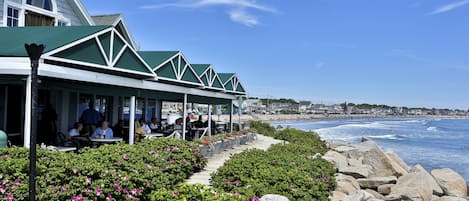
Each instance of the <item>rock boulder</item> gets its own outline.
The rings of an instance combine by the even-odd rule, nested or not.
[[[422,177],[420,179],[426,182],[427,186],[427,188],[429,188],[431,189],[433,194],[438,195],[443,195],[443,191],[440,187],[436,181],[421,165],[417,164],[409,171],[413,173],[418,173],[422,174]]]
[[[360,166],[351,166],[343,167],[339,168],[339,172],[343,174],[352,176],[355,178],[367,178],[371,173],[371,167],[367,165],[364,165]]]
[[[441,197],[440,197],[432,199],[431,201],[466,201],[468,200],[459,197],[445,196]]]
[[[463,177],[459,174],[451,169],[447,168],[442,168],[444,169],[436,169],[431,171],[431,173],[435,179],[436,181],[443,190],[445,194],[446,195],[458,197],[462,198],[466,198],[467,196],[467,185]]]
[[[363,190],[359,190],[361,191],[356,191],[356,192],[343,198],[343,200],[341,201],[366,201],[375,198],[374,196],[367,192]]]
[[[360,187],[358,183],[354,177],[342,174],[337,174],[336,177],[336,182],[337,184],[335,190],[336,191],[344,193],[346,195],[348,195],[360,190]]]
[[[372,172],[371,177],[377,177],[394,176],[398,177],[405,174],[407,172],[396,163],[389,159],[389,158],[375,142],[371,141],[367,141],[356,145],[354,149],[344,150],[344,155],[350,158],[363,158],[363,164],[372,166]]]
[[[391,188],[396,184],[386,184],[378,186],[377,190],[378,190],[379,193],[383,195],[387,195],[391,193]]]
[[[430,201],[432,198],[433,190],[428,186],[429,180],[427,173],[415,167],[415,170],[410,172],[410,173],[403,176],[399,177],[396,184],[391,189],[390,195],[386,196],[386,200],[394,201],[395,200],[425,201]]]
[[[332,163],[337,169],[343,168],[348,166],[347,159],[345,156],[335,151],[329,150],[331,151],[326,152],[322,158]]]
[[[364,188],[377,189],[379,186],[387,184],[394,184],[397,182],[397,178],[394,176],[390,176],[388,177],[373,177],[369,178],[357,179],[358,184],[359,182],[360,187]]]
[[[389,159],[393,161],[397,164],[404,170],[408,172],[409,171],[409,167],[395,152],[391,150],[387,150],[385,153],[388,157]]]

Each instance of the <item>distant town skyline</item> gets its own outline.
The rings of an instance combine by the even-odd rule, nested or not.
[[[333,0],[327,1],[298,0],[294,3],[278,0],[182,0],[100,1],[82,0],[91,14],[123,13],[130,29],[142,50],[181,50],[192,63],[212,63],[221,72],[237,72],[251,96],[290,97],[299,100],[312,100],[316,102],[333,103],[347,102],[384,104],[399,106],[460,109],[469,108],[469,79],[466,78],[469,73],[469,30],[466,22],[469,17],[469,0],[424,1],[418,0],[375,1],[364,0],[346,1]]]

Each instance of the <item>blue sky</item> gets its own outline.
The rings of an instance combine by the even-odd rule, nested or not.
[[[404,106],[421,106],[469,109],[469,0],[389,0],[385,1],[367,0],[234,0],[141,0],[137,1],[121,0],[82,0],[91,14],[123,13],[129,28],[142,50],[182,50],[191,63],[213,63],[218,72],[236,72],[252,96],[269,97],[288,97],[316,102],[337,103],[345,101],[359,103],[365,102]]]

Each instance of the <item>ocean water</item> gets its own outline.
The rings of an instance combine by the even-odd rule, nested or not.
[[[347,141],[353,143],[358,143],[362,137],[370,138],[380,145],[385,150],[392,149],[410,166],[417,164],[421,164],[425,169],[429,170],[439,168],[449,167],[461,174],[469,185],[469,119],[433,119],[421,118],[417,119],[391,118],[383,118],[381,119],[346,119],[324,120],[292,121],[280,121],[270,122],[273,126],[281,125],[309,131],[312,130],[316,132],[324,139],[330,140]]]

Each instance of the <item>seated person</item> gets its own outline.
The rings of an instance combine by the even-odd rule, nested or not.
[[[152,131],[155,131],[159,129],[159,124],[157,118],[153,117],[151,120],[151,122],[150,122],[149,126]]]
[[[150,134],[151,132],[151,130],[149,126],[144,118],[143,118],[139,121],[141,128],[147,133],[145,134]]]
[[[140,121],[135,121],[135,137],[134,135],[135,141],[139,141],[145,137],[147,133],[145,132],[147,131],[143,130],[139,122]]]
[[[183,120],[184,119],[180,118],[175,121],[174,130],[182,130],[182,126]]]
[[[199,115],[199,117],[197,121],[193,122],[194,127],[199,128],[203,128],[204,126],[204,124],[202,120],[202,115]]]
[[[94,131],[91,137],[93,138],[97,138],[99,136],[106,136],[103,138],[109,139],[113,138],[113,132],[111,128],[109,128],[108,123],[107,121],[103,121],[101,124],[101,126]]]
[[[70,141],[77,141],[80,143],[80,147],[82,145],[89,145],[90,139],[89,141],[89,137],[83,135],[84,127],[82,123],[78,122],[76,122],[73,127],[65,137],[65,140]]]
[[[80,136],[80,132],[82,132],[83,128],[83,124],[78,122],[76,123],[75,123],[73,128],[69,131],[67,138],[69,141],[72,137],[76,137]]]
[[[122,137],[126,136],[124,127],[125,123],[125,121],[123,120],[119,120],[117,124],[113,127],[113,132],[114,136],[118,137]]]

